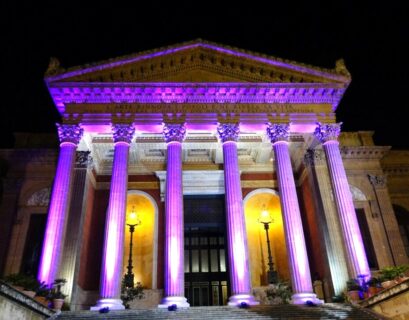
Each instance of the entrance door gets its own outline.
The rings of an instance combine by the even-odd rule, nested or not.
[[[226,235],[224,205],[224,197],[218,196],[185,197],[184,205],[185,219],[185,244],[184,259],[185,263],[184,267],[185,275],[185,294],[191,306],[201,306],[226,305],[229,292],[228,283],[227,264]]]

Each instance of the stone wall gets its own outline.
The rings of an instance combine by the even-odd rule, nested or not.
[[[34,300],[22,293],[16,290],[10,286],[0,281],[0,320],[11,320],[9,319],[18,320],[28,320],[47,319],[55,313],[48,309]]]

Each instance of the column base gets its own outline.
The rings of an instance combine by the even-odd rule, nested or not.
[[[229,298],[228,306],[233,307],[240,307],[242,303],[244,303],[250,306],[254,305],[258,305],[261,303],[260,302],[256,300],[254,296],[250,294],[236,294],[238,295],[234,295]]]
[[[291,298],[291,303],[300,305],[301,304],[308,304],[308,302],[318,305],[322,304],[325,302],[322,300],[318,299],[315,293],[295,293],[297,294],[293,294]]]
[[[98,301],[96,305],[90,308],[91,311],[99,311],[100,309],[108,307],[110,311],[111,310],[123,310],[126,308],[125,307],[120,299],[115,299],[105,298],[98,300]]]
[[[186,298],[181,296],[170,296],[162,299],[161,304],[158,305],[158,308],[167,308],[172,305],[176,305],[179,308],[189,308],[190,306],[190,304],[188,303]]]

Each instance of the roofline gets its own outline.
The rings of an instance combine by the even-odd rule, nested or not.
[[[65,72],[56,75],[46,76],[45,80],[47,83],[106,69],[115,67],[155,57],[162,56],[192,48],[201,47],[210,49],[243,58],[249,59],[274,66],[302,73],[308,73],[316,76],[323,77],[342,82],[348,84],[351,80],[350,76],[339,74],[333,69],[325,69],[303,64],[293,61],[285,60],[275,57],[244,50],[237,48],[222,45],[198,39],[194,41],[182,43],[167,47],[146,51],[131,55],[116,58],[99,62],[95,65],[86,65],[74,67]]]

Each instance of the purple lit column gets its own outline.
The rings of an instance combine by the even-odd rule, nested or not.
[[[106,215],[104,246],[101,274],[100,291],[101,298],[96,305],[90,310],[98,310],[104,307],[108,307],[111,309],[124,309],[120,296],[121,292],[121,282],[123,271],[124,229],[125,231],[126,204],[128,177],[128,161],[130,144],[135,132],[134,124],[114,124],[112,128],[115,147],[111,181],[109,203]]]
[[[329,170],[339,217],[347,254],[348,269],[352,278],[361,275],[371,276],[366,256],[353,202],[345,170],[339,148],[339,143],[337,139],[340,133],[341,124],[321,124],[319,122],[314,134],[317,139],[322,142],[324,151],[327,159],[327,163]]]
[[[287,250],[293,294],[292,299],[292,304],[303,304],[309,301],[316,303],[322,303],[313,292],[311,277],[302,223],[290,156],[288,144],[289,128],[289,124],[271,124],[269,123],[267,127],[267,134],[270,139],[273,146],[280,199],[281,204],[284,227]]]
[[[223,144],[224,174],[225,190],[226,214],[227,233],[229,256],[229,268],[231,296],[228,303],[229,306],[239,306],[242,302],[252,305],[260,304],[251,293],[251,287],[249,267],[247,239],[240,177],[237,148],[237,142],[239,135],[239,124],[229,123],[219,124],[217,129],[220,139]]]
[[[184,225],[183,202],[182,160],[182,142],[185,138],[186,130],[184,124],[164,124],[163,134],[167,145],[167,164],[166,183],[165,206],[165,257],[164,296],[158,308],[166,308],[171,305],[176,305],[181,308],[189,308],[189,304],[184,296]]]
[[[57,124],[58,132],[60,140],[60,150],[57,168],[52,191],[50,204],[47,218],[47,222],[38,275],[38,279],[44,282],[48,285],[52,285],[58,274],[61,257],[61,253],[63,246],[63,236],[65,231],[69,206],[72,179],[76,148],[83,134],[83,129],[78,125],[63,125]]]

